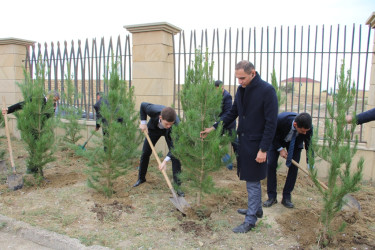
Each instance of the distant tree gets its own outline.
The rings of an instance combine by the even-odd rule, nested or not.
[[[135,109],[135,104],[134,91],[133,87],[128,88],[126,82],[120,79],[118,69],[118,65],[112,57],[112,62],[110,70],[110,78],[106,80],[109,86],[108,93],[104,97],[100,110],[102,118],[100,122],[101,127],[104,132],[103,140],[96,140],[96,147],[87,150],[84,154],[89,160],[87,174],[88,172],[88,186],[110,198],[114,193],[114,183],[117,178],[125,175],[135,159],[140,155],[137,149],[141,141],[137,124],[138,114]]]
[[[340,228],[333,228],[332,221],[345,203],[344,196],[349,193],[355,192],[359,190],[362,177],[363,166],[364,160],[362,159],[358,162],[356,171],[351,169],[352,160],[357,150],[358,136],[355,137],[355,143],[351,149],[351,139],[354,134],[356,123],[352,122],[350,129],[347,129],[345,117],[354,100],[356,94],[355,83],[351,84],[351,72],[347,70],[347,75],[345,78],[345,66],[343,62],[338,79],[338,88],[336,93],[333,93],[333,104],[330,102],[327,103],[328,116],[325,120],[326,133],[324,134],[323,145],[318,145],[318,133],[314,133],[312,145],[309,150],[309,165],[314,167],[316,155],[329,163],[330,167],[328,173],[328,190],[324,190],[319,183],[317,179],[318,168],[309,168],[310,173],[315,184],[323,197],[323,209],[321,215],[321,219],[323,226],[320,243],[323,246],[327,246],[333,239],[336,233],[344,229],[345,225],[344,222]]]
[[[66,92],[62,93],[62,99],[66,101],[60,105],[59,115],[64,119],[60,123],[60,127],[62,127],[65,132],[63,136],[63,141],[71,146],[76,144],[83,136],[80,133],[83,128],[84,130],[84,124],[80,123],[80,119],[82,116],[82,110],[75,107],[74,102],[78,97],[77,89],[75,87],[72,80],[70,65],[68,63],[67,68],[67,73],[65,77],[65,81],[64,83]]]
[[[280,106],[285,103],[286,96],[282,96],[282,90],[279,86],[277,82],[276,73],[274,68],[273,71],[271,74],[271,81],[272,85],[274,88],[275,89],[278,101],[278,106],[280,110]]]
[[[25,80],[21,83],[17,83],[22,93],[24,100],[21,110],[16,112],[15,114],[17,118],[17,126],[21,133],[21,139],[25,142],[28,153],[27,161],[27,171],[34,174],[34,177],[39,179],[43,177],[43,168],[46,164],[55,160],[53,156],[55,147],[54,146],[55,139],[54,130],[56,122],[54,116],[53,96],[46,101],[46,96],[44,91],[45,75],[44,64],[37,62],[35,79],[32,79],[25,69],[24,74]]]
[[[200,50],[197,50],[193,67],[189,66],[181,93],[181,103],[184,114],[179,125],[174,128],[172,132],[172,136],[174,144],[173,153],[181,162],[184,167],[181,176],[183,180],[187,180],[191,188],[197,190],[197,206],[201,206],[201,201],[204,193],[211,193],[215,190],[214,183],[210,173],[219,170],[222,163],[219,156],[227,154],[228,149],[227,145],[232,138],[227,136],[221,136],[222,124],[204,139],[200,139],[200,131],[212,126],[217,118],[221,110],[222,93],[220,88],[216,90],[212,76],[213,64],[208,63],[208,52],[203,56]]]

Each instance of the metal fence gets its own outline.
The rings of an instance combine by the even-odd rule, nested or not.
[[[280,106],[280,111],[307,112],[312,114],[314,126],[320,134],[324,133],[324,121],[327,116],[327,108],[326,103],[332,101],[332,95],[337,89],[337,77],[341,64],[345,62],[345,68],[351,71],[351,78],[356,84],[357,94],[355,103],[351,110],[359,113],[366,110],[367,96],[370,84],[371,58],[372,54],[370,46],[372,39],[371,28],[353,25],[352,27],[342,26],[330,26],[286,27],[272,28],[226,29],[224,31],[216,29],[211,32],[204,30],[200,32],[193,31],[187,32],[183,31],[174,38],[174,53],[176,73],[175,78],[177,92],[181,89],[187,69],[194,59],[196,49],[209,52],[210,59],[214,64],[214,80],[222,80],[230,93],[234,95],[237,89],[234,71],[235,64],[241,60],[248,60],[254,63],[256,70],[265,81],[271,82],[271,73],[275,70],[279,87],[286,101]],[[366,141],[363,137],[362,126],[358,126],[357,132],[361,141]],[[176,98],[175,106],[180,110],[179,98]]]
[[[337,25],[331,26],[284,27],[274,28],[265,27],[259,28],[214,30],[210,33],[206,30],[182,32],[173,37],[175,72],[174,104],[181,113],[181,108],[178,94],[182,87],[187,69],[194,59],[196,49],[201,49],[209,52],[210,60],[214,62],[214,78],[222,80],[231,94],[235,95],[237,87],[234,72],[234,65],[241,60],[248,60],[253,62],[260,76],[266,81],[271,82],[271,73],[275,70],[278,84],[285,97],[285,101],[280,107],[280,111],[309,112],[313,117],[314,127],[318,129],[319,134],[323,133],[324,121],[327,116],[327,108],[326,103],[332,101],[332,93],[336,92],[337,82],[337,74],[342,62],[345,62],[345,68],[351,70],[351,75],[356,84],[357,94],[355,103],[350,111],[362,112],[366,110],[370,78],[372,33],[370,27],[359,25],[350,27]],[[119,36],[114,47],[112,37],[107,45],[103,37],[98,45],[95,39],[90,43],[87,39],[84,44],[79,41],[77,47],[73,42],[55,46],[52,42],[49,48],[47,44],[32,46],[28,51],[25,66],[33,76],[38,58],[42,58],[47,69],[46,90],[58,90],[62,94],[65,89],[64,83],[69,66],[79,97],[75,101],[75,105],[88,114],[93,113],[93,105],[96,100],[96,92],[105,91],[107,87],[105,80],[108,75],[112,55],[119,60],[121,78],[131,86],[132,60],[130,35],[126,35],[123,42]],[[361,141],[365,141],[363,135],[362,126],[358,126],[357,131]],[[60,104],[64,105],[66,101],[62,98]]]
[[[124,43],[119,36],[114,47],[112,37],[107,45],[103,37],[98,45],[95,38],[90,44],[87,38],[83,45],[79,40],[76,48],[73,40],[70,45],[65,41],[62,47],[58,41],[56,48],[53,42],[49,48],[46,43],[43,48],[41,44],[32,46],[27,53],[27,57],[25,63],[25,67],[33,78],[39,58],[44,65],[47,73],[45,86],[46,90],[58,90],[62,95],[59,105],[63,105],[67,102],[64,97],[65,89],[65,83],[68,72],[71,72],[71,78],[77,91],[77,96],[74,101],[74,105],[83,111],[86,119],[93,118],[95,115],[93,111],[93,106],[96,101],[96,93],[102,91],[106,91],[108,86],[106,82],[112,62],[112,55],[119,65],[119,71],[121,79],[126,81],[131,87],[131,70],[132,66],[131,59],[131,48],[129,35],[126,35]]]

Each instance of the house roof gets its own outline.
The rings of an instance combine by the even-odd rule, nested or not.
[[[305,82],[310,83],[319,83],[319,81],[314,80],[310,78],[302,77],[303,78],[297,77],[290,77],[290,78],[282,80],[281,82],[296,82],[307,83]]]

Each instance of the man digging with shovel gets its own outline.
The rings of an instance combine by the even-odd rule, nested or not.
[[[179,124],[179,119],[174,109],[170,107],[143,102],[140,108],[140,117],[141,123],[139,127],[142,131],[148,133],[149,136],[153,145],[155,145],[162,136],[164,136],[168,146],[169,151],[173,146],[171,135],[172,124]],[[132,187],[136,187],[147,181],[146,180],[146,175],[149,161],[152,150],[146,138],[143,145],[142,153],[140,161],[139,173],[137,182]],[[181,162],[177,159],[169,152],[163,162],[160,164],[159,169],[162,170],[166,168],[166,163],[172,159],[172,163],[173,179],[178,186],[182,185],[178,175],[181,171]],[[178,196],[184,196],[184,194],[181,190],[177,190]],[[147,116],[151,117],[147,124]]]

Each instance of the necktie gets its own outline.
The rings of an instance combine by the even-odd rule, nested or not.
[[[289,146],[288,150],[288,154],[286,162],[286,164],[289,168],[290,167],[292,163],[292,159],[294,150],[296,135],[297,135],[297,131],[295,130],[292,135],[292,136]]]

